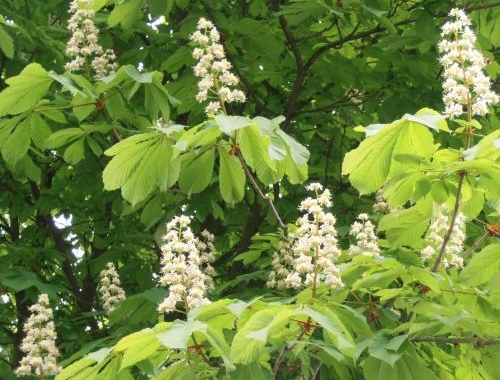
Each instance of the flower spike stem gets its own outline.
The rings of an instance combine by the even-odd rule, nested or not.
[[[459,174],[459,179],[457,187],[457,191],[455,203],[451,221],[448,229],[445,235],[437,258],[431,270],[433,272],[437,272],[440,266],[445,253],[447,244],[452,234],[457,216],[458,215],[461,201],[461,193],[464,180],[466,174],[467,173],[463,172]]]

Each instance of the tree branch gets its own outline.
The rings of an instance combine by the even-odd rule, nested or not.
[[[419,343],[424,343],[429,342],[433,343],[458,344],[468,344],[473,343],[476,347],[480,347],[500,344],[500,339],[484,339],[476,337],[464,338],[458,338],[452,337],[454,338],[440,337],[421,337],[417,338],[413,338],[409,340],[412,342]]]

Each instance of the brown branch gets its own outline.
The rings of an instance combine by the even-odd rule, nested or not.
[[[280,15],[278,18],[281,28],[283,31],[286,41],[292,52],[295,62],[297,72],[292,91],[287,100],[284,110],[284,115],[287,121],[283,127],[285,130],[291,121],[290,119],[296,107],[296,105],[303,87],[307,71],[305,68],[303,58],[301,52],[284,15]],[[277,12],[280,10],[280,0],[275,0],[273,3],[273,10]]]
[[[431,337],[420,337],[418,338],[414,338],[410,339],[411,342],[418,343],[425,343],[429,342],[432,343],[436,343],[455,344],[453,345],[462,344],[468,344],[473,343],[476,347],[480,347],[500,344],[500,339],[485,339],[474,337],[467,338],[463,338]]]

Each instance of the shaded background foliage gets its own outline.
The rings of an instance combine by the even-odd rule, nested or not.
[[[352,127],[378,122],[388,122],[426,106],[442,110],[439,66],[436,47],[443,18],[452,6],[462,6],[472,14],[481,49],[491,55],[488,73],[495,81],[500,71],[500,3],[493,1],[471,2],[362,0],[326,1],[246,1],[130,0],[100,2],[107,4],[96,14],[103,46],[115,49],[119,64],[161,71],[161,82],[172,97],[158,105],[148,103],[144,88],[128,102],[122,92],[107,98],[101,107],[83,107],[81,116],[76,109],[61,109],[62,115],[46,113],[25,156],[34,164],[10,165],[4,151],[1,163],[0,195],[0,372],[6,379],[21,358],[18,349],[29,306],[40,292],[46,292],[54,299],[63,299],[55,311],[60,347],[65,359],[82,348],[87,351],[116,337],[157,321],[156,304],[165,293],[156,289],[152,273],[158,273],[158,241],[167,220],[181,211],[195,215],[195,228],[206,228],[217,235],[218,258],[215,297],[235,295],[242,299],[262,294],[273,245],[277,242],[277,224],[264,202],[248,186],[243,202],[230,206],[221,201],[216,175],[205,192],[189,196],[175,187],[131,206],[118,191],[104,191],[101,173],[110,159],[101,153],[118,141],[133,134],[147,132],[157,116],[191,126],[204,121],[203,107],[195,102],[196,83],[188,38],[201,16],[211,19],[220,31],[225,48],[249,101],[230,109],[233,114],[287,117],[281,128],[310,149],[309,178],[321,182],[332,190],[339,229],[346,247],[348,227],[356,214],[371,209],[371,200],[359,195],[340,174],[343,154],[357,145],[362,137]],[[26,65],[35,62],[59,74],[64,71],[68,1],[12,0],[0,2],[0,90],[6,88],[5,80],[20,73]],[[118,326],[112,333],[97,326],[103,317],[96,293],[96,276],[109,260],[121,263],[120,273],[129,301],[109,322]],[[103,129],[94,134],[94,147],[86,143],[77,160],[69,157],[63,148],[43,149],[36,139],[45,140],[55,131],[78,126],[83,119],[88,125],[97,120]],[[293,221],[298,214],[296,206],[305,193],[302,187],[283,181],[273,188],[277,206],[285,221]],[[51,91],[47,97],[55,106],[72,102],[69,92]],[[167,22],[151,27],[151,22],[164,15]],[[497,115],[492,115],[490,123],[498,123]],[[0,135],[3,147],[7,136]],[[72,220],[61,227],[61,220]]]

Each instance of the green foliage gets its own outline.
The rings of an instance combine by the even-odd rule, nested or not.
[[[95,0],[93,4],[102,47],[113,49],[119,58],[116,72],[98,81],[85,70],[73,74],[64,70],[68,1],[22,1],[0,2],[0,351],[0,378],[10,380],[22,354],[19,347],[30,306],[41,292],[49,295],[54,311],[63,368],[55,380],[302,379],[492,379],[498,375],[500,323],[500,251],[498,225],[500,214],[500,138],[498,113],[470,120],[448,120],[436,110],[443,110],[437,47],[442,22],[451,5],[445,2],[337,1],[246,2],[167,0]],[[265,285],[274,252],[296,216],[305,180],[323,183],[331,192],[341,254],[337,261],[344,287],[340,289],[268,290]],[[157,284],[166,221],[181,213],[191,216],[194,232],[206,229],[216,235],[215,288],[209,295],[212,304],[160,316],[156,308],[169,292]],[[205,105],[195,101],[197,87],[189,39],[200,16],[212,20],[221,33],[226,53],[248,99],[245,104],[225,104],[227,112],[204,115]],[[435,257],[424,263],[419,251],[426,246],[430,223],[439,205],[464,212],[467,221],[463,268],[433,266]],[[464,3],[478,33],[477,45],[491,61],[486,70],[499,90],[500,9],[494,0]],[[355,242],[349,227],[358,214],[366,212],[377,227],[382,257],[351,256],[347,248]],[[103,311],[97,276],[109,261],[116,263],[127,298],[108,316]],[[371,212],[377,190],[391,209],[386,213]]]

